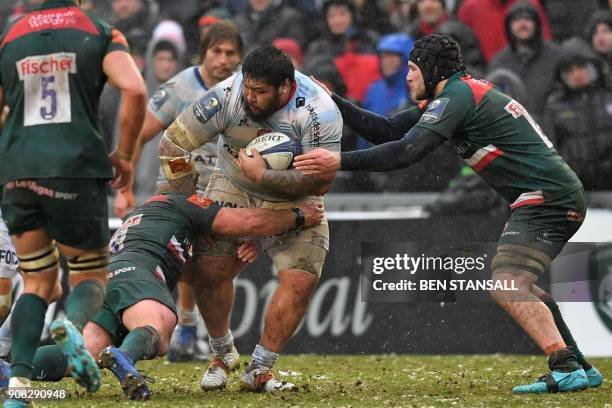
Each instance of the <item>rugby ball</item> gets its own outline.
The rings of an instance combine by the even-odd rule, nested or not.
[[[289,168],[292,164],[295,157],[301,153],[301,145],[285,134],[278,132],[270,132],[257,137],[250,142],[246,147],[246,154],[252,157],[252,150],[255,149],[261,154],[268,168],[278,170],[284,170]]]

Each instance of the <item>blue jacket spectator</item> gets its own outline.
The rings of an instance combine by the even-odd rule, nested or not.
[[[387,116],[393,111],[398,108],[405,105],[409,99],[409,94],[406,82],[406,78],[408,71],[407,65],[410,52],[413,46],[413,39],[406,34],[400,33],[386,35],[381,38],[377,46],[380,64],[380,70],[382,78],[372,83],[368,89],[363,104],[365,109],[379,114],[383,116]],[[360,138],[358,144],[359,148],[364,148],[368,145],[366,141]]]

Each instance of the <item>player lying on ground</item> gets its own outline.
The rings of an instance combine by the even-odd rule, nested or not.
[[[193,169],[190,152],[219,135],[218,169],[212,174],[205,196],[228,207],[290,208],[306,196],[321,196],[331,188],[332,179],[306,176],[292,169],[268,170],[256,181],[249,177],[251,167],[259,168],[261,157],[244,157],[237,165],[238,151],[258,136],[273,131],[284,133],[306,152],[317,147],[339,151],[343,119],[331,98],[309,78],[295,71],[289,56],[274,47],[266,46],[254,50],[245,58],[241,72],[214,86],[199,101],[183,111],[166,131],[160,142],[160,156],[166,179],[180,191],[191,186],[182,180]],[[325,220],[319,225],[288,234],[264,238],[263,245],[278,273],[279,284],[266,308],[262,335],[252,354],[252,364],[246,367],[241,377],[242,385],[253,391],[291,390],[294,384],[276,380],[271,370],[283,349],[301,322],[320,277],[329,245],[329,227]],[[200,382],[204,391],[226,387],[229,372],[238,365],[239,359],[229,327],[229,318],[234,299],[234,286],[236,254],[234,238],[217,236],[217,246],[201,254],[201,262],[208,266],[195,279],[197,301],[208,330],[213,359]]]
[[[181,112],[202,97],[205,92],[216,84],[232,75],[240,63],[243,45],[239,31],[232,22],[223,21],[211,25],[201,40],[199,46],[202,60],[200,65],[187,68],[160,86],[149,101],[147,112],[138,140],[132,162],[135,170],[140,156],[141,146],[148,142],[169,126]],[[178,297],[177,306],[179,322],[173,336],[167,357],[169,361],[203,360],[205,356],[198,346],[196,325],[200,314],[196,306],[195,296],[190,285],[180,281],[177,286]],[[204,192],[217,163],[217,146],[218,136],[190,153],[199,176],[197,186],[198,192]],[[118,216],[122,218],[127,214],[129,207],[136,206],[132,191],[129,190],[118,192],[115,207]],[[192,274],[199,273],[199,269],[212,265],[206,262],[200,262],[203,258],[197,255],[204,250],[199,246],[200,240],[196,240],[192,248],[196,255],[189,258],[185,266]],[[165,179],[160,167],[157,184],[164,183]]]
[[[83,334],[85,345],[92,355],[100,357],[100,365],[111,370],[119,381],[127,397],[138,400],[151,398],[144,378],[135,367],[135,361],[166,355],[170,339],[177,320],[175,305],[171,293],[179,280],[192,237],[200,236],[203,232],[237,236],[268,236],[319,224],[324,216],[322,205],[316,201],[306,200],[293,209],[238,209],[222,208],[200,195],[186,196],[174,192],[153,197],[129,216],[115,233],[110,243],[111,251],[108,286],[103,306],[98,313],[85,327]],[[33,359],[32,379],[57,382],[71,371],[68,362],[58,347],[54,345],[39,347]],[[257,255],[256,246],[244,243],[237,251],[242,261],[254,261]],[[92,383],[99,383],[100,377],[88,376],[88,371],[83,371],[78,379],[80,384],[90,389]],[[4,364],[3,373],[7,378],[8,365]]]
[[[517,386],[512,391],[519,393],[538,393],[576,390],[601,385],[602,375],[583,358],[552,297],[535,285],[538,276],[543,273],[582,223],[586,210],[585,194],[579,179],[561,158],[526,110],[516,101],[501,92],[488,82],[471,78],[464,71],[463,59],[458,45],[448,37],[431,34],[417,41],[411,53],[407,80],[413,100],[430,100],[420,106],[399,114],[390,121],[362,110],[357,111],[343,104],[343,112],[352,111],[348,116],[356,117],[376,134],[369,140],[381,145],[365,150],[339,153],[317,150],[296,158],[296,168],[309,175],[324,175],[340,170],[388,171],[407,167],[418,161],[446,141],[451,142],[456,151],[492,187],[511,204],[512,215],[503,232],[491,266],[494,280],[513,281],[518,292],[493,291],[491,297],[514,318],[546,354],[551,372],[532,384]],[[352,128],[357,121],[346,120]],[[357,128],[358,133],[369,136]]]

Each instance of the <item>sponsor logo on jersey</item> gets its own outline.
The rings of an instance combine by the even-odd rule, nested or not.
[[[70,9],[66,11],[61,11],[36,14],[32,15],[28,19],[28,24],[33,28],[37,28],[41,26],[53,26],[76,25],[76,15],[74,11]]]
[[[205,209],[209,207],[214,203],[213,200],[210,199],[200,195],[192,195],[192,196],[188,198],[188,201],[193,204],[200,207]]]
[[[427,123],[434,123],[438,121],[441,117],[448,103],[449,99],[447,98],[440,98],[434,100],[430,102],[425,111],[421,117],[421,121]]]
[[[193,113],[197,120],[204,124],[206,124],[215,114],[221,110],[221,104],[214,96],[206,95],[202,99],[193,105]]]
[[[296,100],[296,108],[299,108],[305,106],[305,98],[303,97],[297,97]]]
[[[320,147],[320,132],[321,124],[319,119],[319,115],[317,112],[315,107],[309,104],[305,107],[308,111],[312,121],[311,131],[311,146],[316,147]]]
[[[151,99],[151,102],[153,106],[155,111],[158,111],[164,104],[169,98],[169,94],[166,90],[164,85],[157,90]]]
[[[21,81],[27,76],[32,75],[51,75],[60,72],[76,73],[76,53],[55,53],[53,54],[27,57],[18,61],[17,66],[18,74]]]

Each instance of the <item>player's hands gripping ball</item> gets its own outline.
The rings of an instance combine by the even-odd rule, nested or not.
[[[242,148],[239,153],[237,163],[244,175],[254,182],[260,184],[264,174],[267,168],[266,164],[262,156],[257,150],[253,149],[251,152],[252,156],[247,155],[246,149]]]

